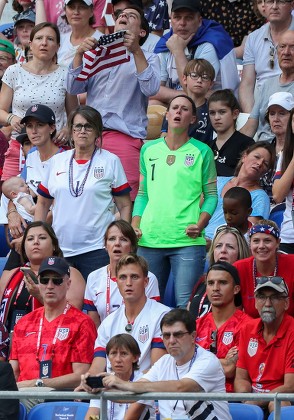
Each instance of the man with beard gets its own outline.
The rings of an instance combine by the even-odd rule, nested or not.
[[[237,362],[235,385],[235,392],[282,393],[294,393],[294,321],[292,317],[285,313],[289,305],[289,293],[287,285],[283,278],[272,276],[256,277],[255,298],[255,306],[259,313],[260,317],[249,322],[242,328],[240,336],[239,347],[239,358]],[[258,405],[271,413],[274,408],[274,402],[258,401],[252,401],[246,403]],[[282,402],[282,406],[290,405],[290,402]]]

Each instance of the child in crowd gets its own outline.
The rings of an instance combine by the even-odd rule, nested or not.
[[[223,200],[223,210],[225,219],[228,226],[236,228],[245,236],[252,225],[252,223],[248,219],[252,211],[252,201],[250,193],[247,189],[240,187],[233,187],[224,194]]]
[[[216,91],[211,95],[208,101],[209,115],[211,123],[217,135],[217,136],[212,146],[215,156],[217,175],[226,177],[233,176],[238,162],[243,151],[256,142],[253,139],[243,134],[236,130],[236,121],[241,109],[237,100],[233,93],[230,89],[225,89]]]
[[[197,109],[197,121],[189,130],[189,135],[194,138],[209,145],[211,147],[213,143],[213,130],[208,113],[208,104],[206,96],[213,86],[215,75],[215,71],[212,65],[206,59],[193,59],[188,62],[184,70],[183,83],[188,96],[194,101]],[[168,125],[166,119],[164,119],[161,132],[164,137],[166,133]]]
[[[18,14],[13,17],[14,23],[14,31],[15,35],[14,44],[16,55],[16,61],[21,63],[26,61],[25,52],[26,47],[28,47],[30,40],[30,34],[35,25],[35,21],[36,17],[35,12],[30,8]]]
[[[2,188],[3,193],[8,199],[12,200],[16,207],[16,211],[22,216],[24,220],[28,223],[32,222],[35,210],[35,204],[31,195],[30,196],[30,191],[28,186],[25,182],[21,177],[11,177],[3,183]]]

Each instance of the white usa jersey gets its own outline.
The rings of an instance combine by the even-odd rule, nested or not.
[[[94,155],[91,167],[81,195],[77,197],[72,195],[70,191],[70,183],[69,168],[72,155],[74,151],[70,150],[55,156],[51,159],[49,171],[47,177],[43,178],[37,193],[47,198],[54,198],[53,213],[53,227],[59,240],[60,245],[65,257],[68,257],[104,248],[104,234],[107,227],[115,218],[111,211],[113,204],[113,196],[127,194],[130,190],[121,162],[117,156],[100,148]],[[73,159],[73,168],[72,185],[75,190],[82,184],[90,162],[79,164]]]

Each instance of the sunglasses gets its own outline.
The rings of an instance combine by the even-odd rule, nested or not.
[[[256,277],[256,284],[259,285],[266,284],[264,283],[270,282],[276,285],[283,285],[285,288],[287,292],[288,295],[289,293],[288,287],[287,285],[282,277],[274,276],[262,276],[260,277]]]
[[[185,334],[189,334],[188,330],[187,332],[177,331],[178,332],[170,333],[171,332],[162,333],[161,335],[164,340],[166,340],[170,339],[171,335],[176,339],[182,339]]]
[[[50,278],[55,286],[60,286],[63,282],[63,277],[39,277],[39,282],[43,285],[48,285]]]
[[[216,229],[214,237],[221,232],[225,231],[229,231],[234,232],[240,235],[240,231],[236,228],[228,225],[222,225],[220,226]]]
[[[210,345],[209,351],[214,354],[218,353],[217,352],[217,330],[215,330],[211,332],[211,337],[210,337],[212,341],[212,343]]]

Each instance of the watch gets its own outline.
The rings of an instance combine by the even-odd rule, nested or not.
[[[37,379],[35,385],[37,387],[43,387],[44,385],[44,383],[42,379]]]

